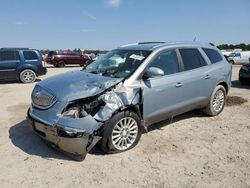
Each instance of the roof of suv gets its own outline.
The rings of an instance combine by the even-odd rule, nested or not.
[[[131,44],[120,46],[119,49],[130,50],[138,50],[153,51],[160,48],[165,47],[186,47],[190,46],[197,47],[208,47],[213,48],[213,46],[211,44],[203,42],[185,42],[181,41],[179,42],[142,42]]]
[[[25,50],[32,50],[34,49],[24,48],[0,48],[1,51],[7,51],[7,50],[9,51],[14,50],[12,51]]]

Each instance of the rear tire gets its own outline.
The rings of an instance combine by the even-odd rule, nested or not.
[[[214,90],[210,98],[210,100],[208,104],[204,110],[204,114],[205,113],[210,116],[216,116],[220,114],[224,108],[226,100],[226,92],[225,88],[221,85],[218,85]]]
[[[103,137],[100,144],[101,149],[106,153],[112,154],[113,153],[117,153],[129,150],[136,146],[139,141],[141,136],[141,132],[140,119],[136,113],[129,111],[124,111],[116,114],[107,121],[104,125]]]
[[[239,77],[239,82],[240,80],[241,85],[246,85],[247,83],[246,79]]]
[[[61,60],[60,60],[57,65],[59,66],[57,67],[65,67],[65,61]]]
[[[33,70],[29,69],[26,69],[22,71],[19,76],[21,82],[24,83],[31,83],[35,81],[36,79],[36,74]]]

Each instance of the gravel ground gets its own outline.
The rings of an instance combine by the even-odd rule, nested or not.
[[[25,122],[26,112],[29,106],[31,92],[35,84],[26,84],[14,83],[0,84],[0,168],[0,177],[1,187],[100,187],[205,187],[250,187],[250,124],[249,120],[250,108],[250,86],[240,86],[238,79],[238,73],[240,66],[235,65],[233,69],[232,87],[228,95],[241,97],[240,101],[234,97],[229,98],[229,104],[218,117],[208,117],[199,111],[191,112],[152,126],[149,133],[143,134],[140,142],[134,149],[120,154],[105,155],[97,147],[92,150],[83,162],[75,162],[46,145],[32,132]],[[72,70],[77,70],[81,67],[54,68],[50,67],[47,75],[42,78]]]

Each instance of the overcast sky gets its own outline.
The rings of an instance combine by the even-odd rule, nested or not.
[[[250,43],[250,0],[155,0],[1,0],[0,10],[0,47],[26,47],[42,49],[72,49],[76,48],[91,49],[112,49],[123,44],[141,41],[181,41],[179,40],[192,41],[196,36],[196,40],[215,43],[216,45],[224,43]]]

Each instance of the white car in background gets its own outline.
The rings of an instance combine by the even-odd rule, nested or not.
[[[242,64],[249,63],[250,61],[250,51],[239,51],[237,52],[233,52],[229,55],[228,59],[230,63],[231,62],[233,64]]]

